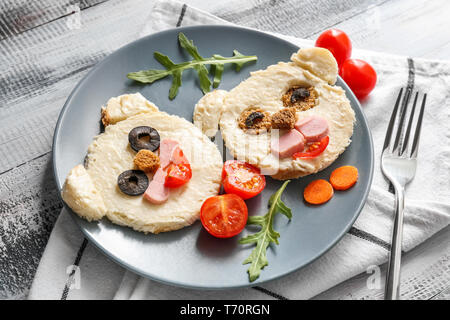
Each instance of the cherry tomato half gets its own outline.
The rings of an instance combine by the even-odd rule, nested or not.
[[[327,136],[318,142],[311,143],[307,144],[304,151],[300,152],[294,153],[292,157],[295,159],[309,159],[314,158],[321,154],[326,148],[328,146],[329,140],[329,136]]]
[[[189,162],[185,156],[182,150],[178,145],[173,151],[171,157],[171,162],[175,164],[189,164]]]
[[[200,217],[202,223],[205,229],[212,235],[219,238],[228,238],[237,235],[242,231],[246,224],[248,216],[248,210],[244,201],[238,196],[234,194],[223,194],[225,195],[214,196],[206,199],[201,208]]]
[[[347,83],[358,99],[362,99],[368,95],[372,91],[375,86],[377,80],[377,76],[376,72],[371,65],[366,62],[362,60],[356,59],[349,59],[344,62],[340,71],[340,74],[344,81]]]
[[[316,47],[320,47],[328,49],[333,55],[337,62],[339,70],[343,64],[345,60],[350,59],[352,50],[352,45],[350,40],[346,33],[340,30],[336,29],[330,29],[323,32],[317,39],[315,45]]]
[[[259,194],[265,187],[266,183],[264,175],[260,175],[260,170],[252,165],[242,161],[236,160],[229,160],[224,163],[222,174],[222,180],[225,192],[231,194],[236,194],[245,200],[253,197]]]
[[[192,177],[192,173],[191,168],[189,164],[178,164],[172,163],[168,166],[166,178],[164,185],[167,187],[172,188],[176,188],[181,186],[188,182],[191,178]]]
[[[190,180],[192,176],[192,171],[189,162],[185,156],[181,148],[178,145],[174,150],[171,156],[171,160],[169,164],[165,169],[167,173],[164,185],[170,188],[176,188],[182,186]]]

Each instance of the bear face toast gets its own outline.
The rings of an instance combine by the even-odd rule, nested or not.
[[[220,110],[220,130],[227,148],[235,158],[248,162],[260,168],[262,173],[281,180],[295,178],[315,173],[324,169],[334,162],[350,143],[355,119],[355,114],[342,88],[334,85],[337,79],[338,69],[336,61],[328,50],[321,48],[305,48],[293,54],[290,62],[280,62],[263,70],[252,72],[250,77],[228,92],[224,98]],[[293,158],[292,155],[317,139],[328,135],[326,149],[318,156],[311,158]],[[300,135],[289,130],[298,130]]]
[[[216,146],[191,123],[180,117],[161,112],[149,101],[142,103],[141,95],[137,97],[123,97],[117,101],[128,101],[127,113],[122,113],[115,123],[106,125],[105,132],[97,136],[88,148],[86,167],[79,165],[71,170],[63,187],[62,196],[65,202],[79,215],[88,220],[98,220],[105,216],[114,223],[131,227],[138,231],[156,233],[180,229],[191,224],[198,219],[201,206],[205,199],[218,194],[221,180],[222,158]],[[129,195],[123,192],[118,184],[118,177],[123,173],[139,171],[138,165],[145,163],[150,170],[140,172],[148,177],[148,186],[152,183],[154,177],[160,168],[167,167],[167,160],[159,154],[159,149],[152,151],[155,155],[142,160],[142,154],[136,158],[138,152],[130,147],[129,132],[138,127],[150,127],[157,131],[163,147],[172,141],[182,149],[184,156],[189,163],[192,176],[188,182],[178,188],[163,189],[168,192],[167,197],[160,205],[149,201],[139,192],[135,195]],[[144,112],[132,108],[134,99],[138,101],[137,107]],[[112,115],[107,106],[101,113]],[[145,181],[136,180],[137,185],[143,183],[145,188]],[[129,191],[135,191],[139,185]],[[112,107],[118,108],[115,102]]]

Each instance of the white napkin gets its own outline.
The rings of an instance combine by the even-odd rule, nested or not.
[[[86,240],[67,212],[63,210],[54,228],[41,261],[29,294],[29,299],[253,299],[308,299],[374,266],[387,262],[393,217],[393,196],[380,170],[379,158],[388,121],[399,89],[409,85],[422,92],[429,93],[423,125],[416,177],[407,189],[403,251],[410,250],[450,223],[450,178],[450,110],[448,106],[450,99],[450,63],[445,61],[434,61],[408,58],[365,51],[354,50],[353,56],[368,61],[376,69],[378,76],[377,86],[368,99],[361,104],[369,122],[374,141],[376,158],[373,186],[364,209],[352,228],[340,242],[319,259],[298,271],[274,281],[253,288],[213,291],[197,290],[175,287],[140,277],[122,268],[108,259]],[[203,11],[172,1],[157,1],[148,19],[149,23],[143,30],[142,36],[165,29],[181,26],[204,24],[230,24],[225,21]],[[312,46],[310,41],[277,35],[300,46]]]

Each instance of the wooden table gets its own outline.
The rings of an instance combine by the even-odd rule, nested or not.
[[[81,0],[76,6],[73,0],[43,0],[39,1],[3,0],[0,4],[0,272],[0,299],[16,299],[25,298],[54,223],[62,207],[52,174],[51,151],[53,132],[59,112],[72,89],[91,67],[114,50],[136,39],[152,7],[152,0]],[[231,15],[226,7],[219,8],[204,0],[187,0],[187,4],[201,8],[225,19],[239,24],[311,39],[329,27],[341,28],[349,34],[355,47],[425,58],[450,59],[450,3],[446,0],[391,0],[347,0],[343,1],[321,0],[302,1],[300,7],[291,10],[283,6],[283,1],[269,0],[264,1],[250,0],[240,2],[242,9],[239,14]],[[450,257],[450,226],[404,256],[402,290],[404,298],[423,299],[450,299],[449,265]],[[318,299],[382,299],[382,289],[369,290],[366,284],[369,274],[362,274],[318,295]],[[250,6],[255,10],[264,10],[266,19],[252,20]],[[81,18],[81,28],[73,28],[74,19],[78,14]]]

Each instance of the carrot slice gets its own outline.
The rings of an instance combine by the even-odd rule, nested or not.
[[[326,202],[331,199],[334,193],[332,185],[328,181],[321,179],[317,180],[313,180],[304,190],[304,197],[305,201],[311,204],[322,204]]]
[[[346,190],[350,188],[357,182],[358,176],[358,171],[356,167],[352,166],[343,166],[336,169],[331,173],[330,180],[331,184],[335,190]]]

